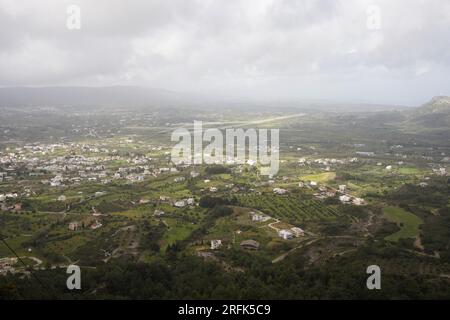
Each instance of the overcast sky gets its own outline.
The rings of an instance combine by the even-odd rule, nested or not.
[[[0,86],[82,85],[86,86],[137,85],[214,95],[274,99],[290,98],[416,105],[425,102],[435,95],[450,95],[450,0],[178,0],[94,0],[0,0]],[[81,30],[69,30],[66,25],[68,16],[66,9],[71,4],[78,5],[81,10]],[[377,20],[377,7],[380,14]]]

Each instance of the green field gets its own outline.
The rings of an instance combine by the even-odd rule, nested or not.
[[[164,218],[165,223],[168,225],[168,229],[164,235],[161,242],[161,246],[162,252],[165,252],[168,246],[174,243],[179,240],[183,240],[187,238],[192,232],[192,231],[196,229],[196,226],[192,224],[184,222],[184,223],[176,219],[172,218]]]
[[[305,181],[314,181],[319,183],[323,183],[335,179],[336,175],[334,172],[326,172],[322,173],[314,174],[302,176],[301,179]]]
[[[385,218],[392,222],[398,223],[397,224],[402,229],[397,232],[386,237],[385,240],[397,242],[400,238],[416,238],[419,234],[419,226],[424,222],[420,218],[413,214],[406,211],[401,208],[397,207],[385,207],[383,211]]]

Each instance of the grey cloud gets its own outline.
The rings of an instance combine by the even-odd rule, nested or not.
[[[375,1],[361,0],[215,0],[131,1],[109,0],[62,0],[20,1],[0,0],[0,86],[27,85],[138,85],[214,94],[271,98],[316,98],[416,104],[428,100],[429,96],[448,92],[450,61],[450,4],[447,0],[426,1],[420,0]],[[82,30],[70,31],[65,28],[66,8],[69,4],[79,5],[82,12]],[[367,30],[366,25],[366,11],[369,4],[377,4],[381,10],[382,25],[380,30]]]

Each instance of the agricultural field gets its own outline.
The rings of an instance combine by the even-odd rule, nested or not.
[[[268,195],[264,194],[265,195],[242,195],[237,197],[241,206],[252,208],[256,208],[273,217],[283,219],[294,224],[301,224],[307,221],[332,220],[343,214],[336,208],[324,205],[321,201],[313,199],[303,199],[293,196]],[[353,216],[352,219],[356,219]]]
[[[413,214],[408,212],[401,208],[397,207],[387,207],[383,209],[384,216],[390,221],[396,223],[400,227],[399,231],[393,234],[386,237],[385,239],[389,241],[397,241],[403,238],[411,238],[415,239],[419,236],[420,226],[423,222],[420,218]]]

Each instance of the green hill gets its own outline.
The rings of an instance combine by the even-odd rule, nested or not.
[[[432,129],[445,128],[447,129],[450,125],[450,97],[446,96],[436,96],[429,102],[419,107],[412,110],[407,110],[407,121],[409,124]]]

